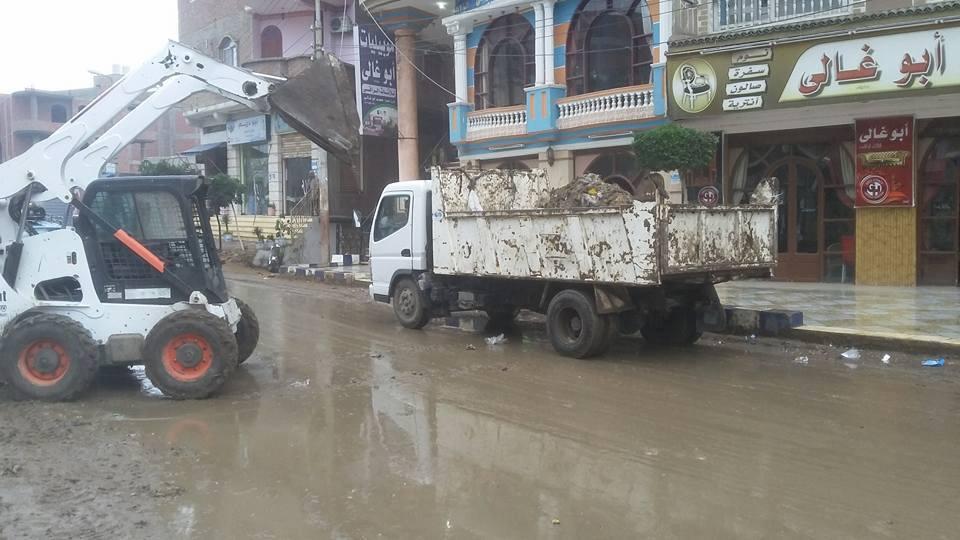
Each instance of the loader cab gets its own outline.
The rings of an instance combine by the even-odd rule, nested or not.
[[[113,226],[123,230],[163,261],[173,274],[194,290],[204,293],[211,302],[224,302],[228,300],[224,278],[210,226],[206,199],[207,185],[201,176],[162,176],[158,177],[135,177],[103,179],[92,182],[83,195],[83,203]],[[185,293],[176,289],[166,277],[149,266],[144,260],[122,244],[111,232],[80,216],[76,222],[76,230],[83,240],[94,284],[101,301],[109,303],[169,304],[188,300]]]
[[[431,182],[420,180],[389,183],[382,193],[378,204],[370,234],[371,296],[378,301],[388,301],[392,283],[401,275],[412,275],[430,269],[431,209]]]

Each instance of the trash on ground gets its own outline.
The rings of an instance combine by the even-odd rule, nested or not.
[[[809,362],[809,358],[806,356],[799,356],[794,359],[794,363],[803,365],[807,365]]]
[[[508,340],[507,339],[504,334],[498,334],[500,335],[485,338],[486,343],[489,345],[496,345],[504,343]]]
[[[371,358],[381,358],[383,354],[374,352],[375,353],[370,353],[369,356]]]
[[[466,346],[466,350],[471,351],[475,351],[476,349],[476,348],[474,345],[470,344],[467,345]]]
[[[744,336],[745,343],[746,342],[750,344],[757,344],[757,336],[756,334],[752,334],[748,336]]]
[[[289,386],[295,388],[304,388],[309,386],[310,384],[310,380],[308,377],[307,379],[300,381],[295,381],[291,382]]]
[[[884,355],[881,359],[882,363],[887,364],[889,364],[891,359],[891,356],[888,354],[884,354]]]
[[[945,362],[945,358],[939,358],[937,359],[926,359],[921,362],[922,366],[927,367],[940,367],[944,366]]]
[[[560,524],[560,520],[558,519],[553,519],[551,524],[558,525]]]
[[[861,358],[861,351],[855,348],[852,348],[840,354],[842,357],[849,360],[856,360]]]

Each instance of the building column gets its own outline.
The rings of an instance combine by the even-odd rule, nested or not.
[[[540,2],[534,5],[535,11],[535,68],[536,72],[535,85],[540,86],[544,84],[545,65],[544,50],[544,6]]]
[[[418,136],[418,122],[417,73],[413,63],[416,57],[415,44],[416,31],[408,29],[396,29],[395,34],[397,73],[398,129],[398,143],[399,181],[420,179]]]
[[[542,3],[543,9],[543,32],[544,44],[543,48],[544,68],[544,83],[548,85],[555,84],[555,62],[554,53],[555,49],[554,38],[554,0],[548,0]]]
[[[467,103],[467,90],[468,86],[467,75],[468,69],[467,58],[466,33],[459,33],[454,36],[455,74],[455,86],[456,102]]]

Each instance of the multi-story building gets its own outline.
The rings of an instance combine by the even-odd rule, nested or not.
[[[421,3],[408,0],[393,1],[237,0],[179,0],[180,38],[185,44],[234,65],[262,73],[291,78],[309,67],[315,48],[333,54],[350,67],[362,92],[372,73],[374,64],[357,66],[362,51],[370,46],[369,36],[375,35],[388,62],[378,61],[376,71],[380,75],[389,72],[394,97],[381,104],[371,102],[365,111],[379,116],[377,125],[365,127],[359,167],[348,167],[283,122],[278,115],[265,116],[217,96],[199,96],[189,100],[187,119],[201,131],[201,144],[189,152],[211,172],[223,171],[242,180],[247,191],[241,211],[250,215],[297,213],[304,211],[306,178],[316,176],[323,208],[311,210],[330,222],[330,251],[358,253],[361,233],[354,229],[354,212],[361,216],[371,215],[383,185],[399,179],[422,178],[436,150],[447,141],[445,109],[429,79],[443,85],[444,73],[443,43],[435,37],[448,38],[437,20],[438,6],[431,4],[426,11],[412,7]],[[406,47],[393,62],[394,43]],[[378,132],[387,123],[393,130]],[[265,231],[274,226],[265,219]]]
[[[674,25],[665,78],[671,118],[688,126],[721,134],[723,142],[714,179],[726,202],[743,203],[763,177],[776,177],[780,188],[778,277],[785,280],[855,282],[859,284],[957,284],[960,271],[960,124],[956,117],[960,101],[960,3],[954,1],[912,0],[720,0],[715,2],[693,1],[674,2]]]
[[[122,77],[124,70],[119,66],[114,66],[113,73],[108,75],[94,75],[93,85],[87,88],[57,91],[28,89],[0,96],[0,161],[5,161],[23,153],[35,143],[48,137],[101,93]],[[142,162],[146,159],[176,155],[196,144],[196,134],[186,124],[179,109],[175,108],[165,114],[140,134],[107,165],[105,172],[109,174],[137,173]]]
[[[664,93],[665,45],[671,25],[670,2],[635,0],[457,0],[456,13],[442,21],[454,37],[456,101],[450,104],[450,139],[457,145],[460,161],[484,168],[546,168],[552,183],[562,185],[589,171],[634,192],[644,188],[630,148],[634,132],[666,123],[666,101]],[[679,192],[678,176],[667,180],[668,190]]]

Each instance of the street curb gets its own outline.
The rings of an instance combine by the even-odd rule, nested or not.
[[[277,276],[299,280],[322,282],[335,285],[342,285],[360,287],[367,287],[370,283],[369,274],[331,270],[324,268],[314,267],[310,265],[281,267]]]
[[[960,353],[960,340],[956,339],[934,336],[877,332],[854,329],[829,327],[810,325],[794,328],[784,334],[784,337],[812,343],[851,346],[879,349],[888,349],[904,352],[927,353],[941,356],[945,353]]]

